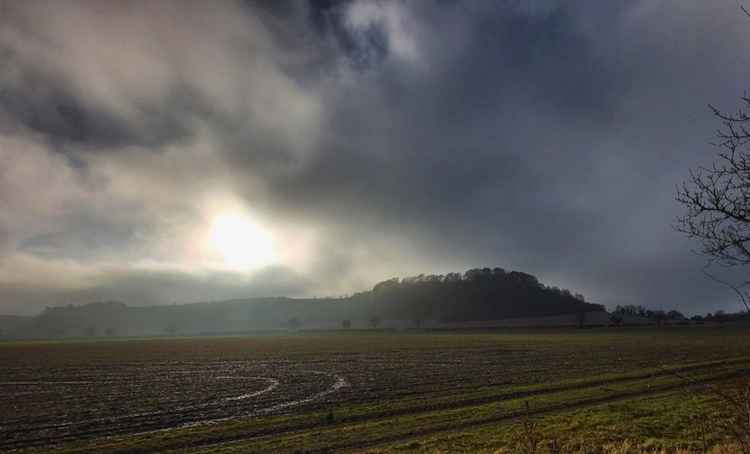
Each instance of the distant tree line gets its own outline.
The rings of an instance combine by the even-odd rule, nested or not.
[[[704,315],[699,314],[688,317],[676,310],[653,310],[640,305],[619,305],[611,312],[612,316],[611,321],[615,324],[623,323],[624,317],[631,316],[641,317],[650,319],[658,324],[661,322],[683,322],[688,320],[699,323],[704,322],[717,322],[722,323],[727,322],[750,321],[750,314],[746,311],[742,311],[734,313],[728,313],[722,310],[718,310],[713,313],[708,313]]]
[[[713,313],[708,313],[705,315],[695,315],[690,319],[697,322],[716,322],[720,323],[729,322],[750,321],[750,313],[744,311],[733,313],[728,313],[722,310],[718,310]]]
[[[661,310],[652,310],[640,305],[617,305],[612,314],[636,316],[652,319],[681,320],[685,320],[686,318],[682,313],[676,310],[671,310],[667,311]]]
[[[617,305],[613,311],[610,319],[613,324],[620,325],[624,322],[626,316],[647,318],[660,325],[670,322],[684,322],[688,320],[682,313],[676,310],[669,310],[669,311],[649,309],[641,305]]]

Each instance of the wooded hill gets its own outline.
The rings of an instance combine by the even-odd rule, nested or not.
[[[504,318],[548,316],[604,310],[603,306],[585,302],[583,296],[566,290],[543,285],[532,275],[515,271],[507,272],[499,268],[485,268],[443,275],[422,275],[400,279],[396,278],[377,283],[371,290],[340,298],[304,299],[282,298],[257,298],[242,300],[162,306],[131,306],[118,302],[109,302],[49,307],[36,317],[0,317],[0,337],[22,338],[212,333],[295,328],[346,327],[351,320],[412,320],[417,327],[424,320],[457,321],[495,320]]]

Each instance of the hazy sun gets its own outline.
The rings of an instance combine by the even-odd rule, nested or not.
[[[212,222],[210,233],[211,242],[214,247],[222,256],[225,264],[234,268],[257,268],[274,263],[275,257],[273,239],[269,233],[246,216],[238,213],[218,215]]]

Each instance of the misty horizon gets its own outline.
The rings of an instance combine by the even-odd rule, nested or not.
[[[115,300],[138,306],[269,296],[304,297],[353,294],[389,277],[463,270],[481,264],[525,271],[552,285],[573,289],[608,307],[629,304],[699,313],[743,308],[731,290],[703,276],[704,257],[692,252],[697,245],[672,227],[682,208],[675,202],[675,189],[694,167],[711,163],[717,122],[707,104],[734,111],[743,92],[750,26],[734,1],[609,4],[555,2],[270,2],[147,2],[125,5],[112,2],[3,2],[0,7],[0,214],[0,313],[31,315],[48,306]],[[720,270],[724,278],[739,278],[734,270]]]

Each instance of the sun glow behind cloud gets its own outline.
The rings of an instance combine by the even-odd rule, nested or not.
[[[0,19],[0,46],[6,53],[0,81],[0,313],[34,314],[47,305],[119,299],[130,304],[155,304],[264,295],[308,296],[353,293],[389,277],[496,265],[526,271],[610,305],[653,299],[714,311],[731,296],[701,280],[702,260],[690,254],[691,245],[668,227],[678,210],[671,193],[690,167],[704,162],[714,123],[702,106],[710,102],[730,111],[745,88],[750,27],[734,1],[670,1],[627,6],[598,2],[470,2],[334,2],[327,6],[297,2],[290,8],[269,8],[254,2],[174,2],[166,0],[123,7],[119,2],[22,2],[5,2]],[[675,167],[674,149],[685,164]],[[706,39],[683,40],[694,32]],[[693,114],[674,119],[675,110]]]
[[[219,253],[227,267],[240,270],[251,270],[274,264],[277,260],[277,255],[273,237],[269,232],[245,214],[236,212],[218,214],[213,220],[210,229],[210,242],[213,248]]]

